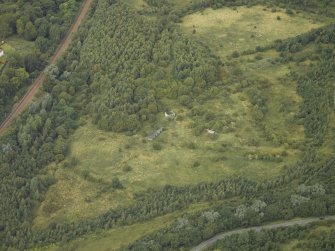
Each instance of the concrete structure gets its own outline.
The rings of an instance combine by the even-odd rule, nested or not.
[[[165,117],[168,118],[173,118],[177,115],[172,111],[165,111]]]
[[[210,129],[206,129],[208,133],[213,135],[214,134],[216,133],[214,130]]]
[[[149,135],[147,139],[149,140],[153,140],[157,138],[164,130],[163,126],[162,128],[161,126],[160,128],[154,131]]]

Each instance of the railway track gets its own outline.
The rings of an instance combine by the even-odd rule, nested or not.
[[[5,131],[11,124],[14,120],[16,118],[25,110],[33,99],[40,86],[41,86],[45,78],[43,71],[42,71],[21,99],[13,108],[11,112],[0,125],[0,135],[2,135]],[[67,34],[57,48],[55,52],[49,61],[46,67],[56,62],[68,48],[72,41],[74,35],[77,31],[80,25],[81,24],[90,8],[90,6],[93,0],[84,0],[84,1],[74,22],[71,26]]]

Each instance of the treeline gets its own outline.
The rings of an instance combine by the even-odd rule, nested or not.
[[[260,232],[250,231],[239,234],[235,234],[218,241],[214,246],[208,250],[229,250],[233,251],[237,250],[256,251],[276,251],[282,250],[283,245],[287,243],[292,240],[302,239],[308,237],[308,227],[304,226],[294,226],[294,227],[274,229],[268,230],[261,230]]]
[[[251,250],[249,251],[260,250],[264,251],[269,250],[283,250],[283,247],[291,241],[298,242],[292,247],[303,250],[311,250],[330,251],[335,249],[335,230],[323,231],[322,234],[314,234],[315,226],[298,226],[267,230],[262,230],[259,232],[251,231],[233,235],[220,240],[212,247],[208,250]]]
[[[310,65],[302,72],[295,72],[291,74],[291,78],[297,83],[297,92],[303,99],[300,114],[298,114],[297,119],[303,119],[305,131],[305,135],[312,140],[314,144],[321,145],[324,140],[330,119],[330,115],[335,106],[333,94],[334,88],[332,82],[335,76],[334,52],[335,38],[335,26],[331,25],[327,27],[314,30],[310,32],[285,41],[277,40],[273,46],[277,51],[281,53],[279,61],[283,63],[298,60],[297,62],[309,59],[309,60],[318,62]],[[294,55],[303,50],[308,44],[314,44],[316,49],[308,55],[304,56]]]
[[[6,62],[0,70],[0,96],[2,97],[0,101],[0,121],[2,121],[9,112],[13,105],[24,93],[27,87],[42,69],[66,32],[74,18],[79,7],[81,0],[57,0],[53,1],[47,0],[21,1],[13,0],[11,1],[0,2],[1,9],[0,14],[0,41],[6,41],[7,38],[15,35],[17,38],[35,42],[32,49],[29,45],[21,51],[17,51],[11,52],[5,51],[6,58]]]
[[[306,73],[296,77],[298,83],[297,92],[303,97],[303,102],[299,116],[304,119],[305,135],[313,140],[317,144],[322,144],[327,131],[330,120],[330,115],[334,107],[333,85],[332,80],[335,76],[335,63],[334,51],[331,49],[323,49],[321,52],[321,63],[308,68]]]
[[[332,194],[326,194],[325,189],[316,189],[320,186],[317,184],[308,186],[300,186],[291,192],[287,189],[281,192],[275,191],[271,192],[267,191],[263,191],[261,197],[250,199],[243,199],[233,203],[219,202],[204,211],[194,214],[187,214],[172,223],[171,225],[139,239],[132,244],[122,250],[178,250],[182,248],[188,248],[196,245],[202,241],[210,238],[219,233],[242,227],[256,226],[266,222],[270,222],[278,220],[287,220],[296,217],[305,217],[331,214],[335,214],[335,201]],[[267,242],[271,240],[264,237],[263,241]],[[240,246],[236,244],[236,250],[240,250]],[[231,244],[234,242],[230,242],[226,244]]]

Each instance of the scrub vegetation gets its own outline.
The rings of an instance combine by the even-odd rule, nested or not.
[[[335,213],[334,188],[334,109],[335,47],[334,6],[328,1],[259,1],[241,1],[207,0],[197,1],[151,0],[96,0],[66,55],[45,71],[47,76],[40,94],[30,106],[0,140],[0,192],[0,248],[67,250],[99,249],[146,250],[186,250],[223,231],[297,217],[321,216]],[[331,229],[325,237],[311,234],[316,228],[307,226],[300,228],[273,230],[263,233],[255,242],[252,233],[234,238],[232,242],[217,243],[215,248],[253,250],[258,245],[270,251],[274,248],[283,249],[290,245],[312,249],[325,243],[329,246],[334,245]],[[12,51],[13,55],[27,43],[35,50],[36,40],[24,41],[15,33],[9,35],[5,50]],[[164,129],[154,140],[150,140],[149,135],[160,127]],[[281,243],[288,235],[291,240]]]

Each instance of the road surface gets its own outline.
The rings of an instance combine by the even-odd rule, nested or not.
[[[200,251],[205,250],[214,245],[217,241],[225,238],[235,234],[239,234],[250,231],[251,230],[258,232],[264,229],[265,230],[270,229],[274,229],[282,227],[289,227],[297,225],[302,226],[307,225],[311,223],[316,222],[328,220],[335,220],[335,216],[325,216],[323,219],[316,217],[302,219],[298,219],[290,220],[284,222],[278,223],[273,223],[261,226],[244,228],[242,229],[238,229],[219,234],[210,239],[205,241],[201,243],[197,246],[191,249],[191,251]]]
[[[42,84],[45,77],[42,71],[39,76],[35,80],[31,86],[26,93],[19,102],[19,103],[14,106],[11,112],[3,122],[0,126],[0,135],[4,133],[5,129],[9,127],[15,118],[20,115],[21,112],[26,108],[33,99],[38,89]],[[80,25],[84,19],[86,15],[93,0],[84,0],[79,12],[75,21],[70,28],[66,36],[62,41],[53,55],[50,59],[48,65],[54,64],[67,49],[72,41],[74,35],[77,31]]]

